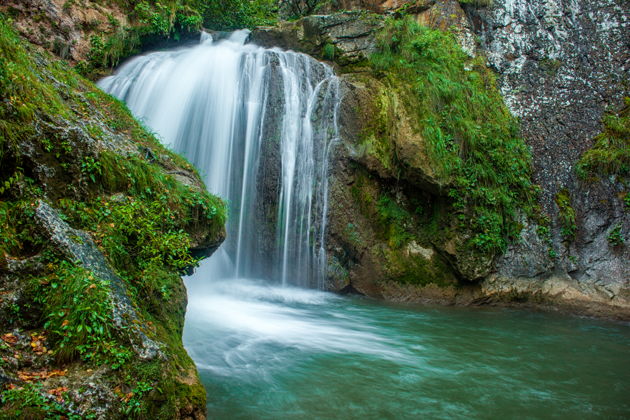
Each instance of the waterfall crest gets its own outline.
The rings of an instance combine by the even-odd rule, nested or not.
[[[226,200],[230,209],[227,240],[202,268],[205,275],[217,278],[241,277],[270,279],[293,285],[323,288],[326,264],[325,237],[328,187],[327,180],[329,154],[338,138],[337,114],[339,102],[339,81],[330,67],[304,54],[246,44],[249,31],[236,31],[226,39],[216,42],[206,33],[198,45],[171,51],[157,52],[137,57],[124,64],[115,74],[100,81],[101,88],[125,102],[134,115],[155,131],[165,144],[186,157],[199,169],[210,191]]]

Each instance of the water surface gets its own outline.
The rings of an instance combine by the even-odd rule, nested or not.
[[[365,299],[343,297],[319,291],[278,287],[251,280],[229,280],[207,283],[195,278],[187,281],[190,296],[184,339],[187,349],[196,362],[207,390],[209,419],[306,419],[531,418],[628,418],[630,414],[630,325],[554,314],[499,308],[416,307],[386,304]]]

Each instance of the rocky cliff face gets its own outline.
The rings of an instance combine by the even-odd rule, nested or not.
[[[618,246],[607,240],[612,230],[619,226],[626,237],[630,228],[630,218],[622,200],[628,189],[628,179],[616,176],[587,181],[577,177],[576,165],[581,155],[593,145],[594,138],[602,129],[601,121],[606,110],[618,110],[623,104],[623,97],[628,96],[630,32],[628,2],[612,0],[588,1],[538,0],[534,1],[495,1],[491,8],[466,8],[490,65],[499,75],[499,87],[511,112],[520,118],[523,137],[532,149],[535,181],[542,187],[541,202],[543,212],[551,218],[551,243],[544,244],[531,227],[525,229],[521,240],[498,263],[497,274],[483,285],[489,291],[508,289],[521,289],[575,299],[594,300],[599,302],[627,307],[630,284],[630,255],[628,245]],[[571,208],[575,211],[574,235],[568,238],[563,214]],[[569,200],[568,207],[560,200],[563,196]]]
[[[113,2],[105,5],[91,1],[77,2],[62,0],[6,0],[2,5],[3,12],[15,19],[15,27],[22,35],[32,43],[46,48],[62,58],[76,61],[87,60],[91,49],[90,36],[106,33],[114,33],[117,29],[128,25],[128,17],[124,10]]]
[[[132,55],[153,48],[181,45],[181,41],[198,40],[202,19],[198,9],[199,3],[192,7],[184,0],[170,2],[101,0],[3,0],[0,4],[0,11],[12,19],[14,28],[28,41],[49,51],[72,64],[80,73],[94,79],[106,74],[122,60]]]
[[[462,49],[470,56],[483,56],[497,75],[498,87],[512,114],[519,118],[522,137],[532,152],[535,182],[541,187],[540,210],[533,219],[522,218],[522,233],[499,259],[472,259],[467,265],[476,267],[477,273],[466,270],[468,255],[458,250],[453,241],[435,241],[425,227],[436,219],[418,214],[422,208],[437,208],[434,203],[449,200],[441,194],[448,182],[435,176],[422,135],[422,123],[414,116],[404,87],[392,88],[371,74],[367,59],[375,50],[375,38],[384,25],[382,16],[358,11],[325,16],[311,16],[275,29],[265,29],[253,34],[256,42],[296,49],[336,62],[344,80],[345,94],[340,118],[344,143],[337,151],[331,194],[330,225],[331,287],[401,300],[433,300],[466,302],[521,299],[570,305],[592,312],[627,314],[630,307],[628,298],[630,262],[628,245],[609,240],[616,230],[622,238],[627,236],[630,220],[624,202],[628,181],[623,175],[585,178],[576,176],[576,166],[581,155],[593,145],[605,111],[618,111],[628,93],[628,3],[621,1],[519,1],[495,0],[492,6],[461,5],[455,0],[394,4],[357,2],[345,5],[383,13],[402,6],[420,23],[454,33]],[[412,236],[403,248],[397,248],[383,226],[399,228]],[[379,220],[389,202],[400,208],[399,215]]]

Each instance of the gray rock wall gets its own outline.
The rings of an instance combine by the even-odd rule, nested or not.
[[[499,74],[499,85],[505,101],[512,113],[521,119],[523,134],[534,152],[537,181],[543,186],[543,203],[549,211],[555,193],[574,182],[574,164],[581,154],[592,145],[592,138],[599,132],[602,113],[607,107],[618,108],[623,97],[628,95],[628,79],[630,67],[629,3],[624,0],[495,0],[492,8],[467,8],[490,66]]]
[[[588,296],[615,304],[628,305],[628,291],[630,287],[630,254],[627,244],[613,247],[606,238],[615,226],[622,225],[622,234],[627,238],[630,230],[630,218],[620,197],[629,181],[613,178],[590,182],[579,180],[574,168],[581,155],[593,145],[593,139],[601,130],[601,118],[605,111],[619,109],[625,96],[629,95],[630,50],[629,3],[623,0],[496,0],[491,8],[466,8],[490,65],[497,73],[500,89],[511,112],[521,119],[522,133],[534,156],[535,182],[542,187],[541,208],[552,220],[551,243],[545,243],[532,228],[524,230],[521,241],[513,246],[498,263],[496,275],[486,284],[517,284],[513,280],[539,291],[546,289],[541,285],[549,279],[562,279],[564,286]],[[561,238],[558,206],[554,202],[557,193],[564,189],[568,190],[576,216],[576,239],[568,243]]]

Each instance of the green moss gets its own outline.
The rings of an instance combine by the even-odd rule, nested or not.
[[[402,284],[410,284],[420,286],[431,284],[442,287],[452,286],[457,284],[456,280],[448,266],[439,256],[435,255],[432,258],[428,259],[421,255],[412,254],[406,251],[389,249],[385,251],[385,264],[386,270],[392,280]]]
[[[611,175],[626,176],[630,173],[630,97],[625,97],[625,106],[617,113],[604,116],[603,121],[603,131],[595,139],[595,144],[582,155],[576,166],[578,175],[584,179],[595,178],[598,176],[607,176]]]
[[[414,247],[422,245],[429,249],[433,248],[430,239],[437,236],[431,229],[439,230],[440,226],[439,220],[442,216],[438,214],[426,214],[420,209],[412,213],[408,209],[413,207],[413,203],[402,203],[380,188],[378,183],[373,180],[365,169],[355,168],[355,181],[350,189],[354,203],[365,218],[375,222],[371,225],[378,239],[386,243],[386,247],[377,246],[370,250],[381,263],[387,280],[405,284],[424,285],[433,284],[443,287],[457,284],[454,274],[438,253],[428,258],[417,252]],[[345,237],[349,243],[357,247],[364,245],[361,240],[361,227],[351,223],[344,231]],[[435,204],[434,209],[439,212],[440,206]],[[434,220],[434,225],[430,224],[428,220]]]
[[[381,226],[381,228],[386,234],[389,246],[395,249],[400,248],[408,243],[414,237],[410,231],[410,222],[412,219],[410,214],[394,200],[390,196],[383,194],[378,199],[376,206],[378,217],[378,222]]]
[[[422,128],[422,134],[429,146],[431,162],[437,173],[449,187],[448,194],[461,236],[469,237],[465,244],[468,251],[486,254],[502,252],[509,240],[516,237],[520,229],[517,219],[519,212],[532,213],[535,205],[537,190],[531,181],[531,154],[518,134],[518,125],[505,106],[495,84],[494,75],[485,66],[483,56],[472,60],[462,51],[453,35],[421,26],[411,19],[395,20],[389,19],[378,38],[377,51],[370,59],[374,73],[390,86],[409,86],[412,92],[408,97],[410,109],[415,109]]]
[[[390,247],[396,249],[400,248],[407,244],[413,237],[412,230],[413,218],[407,211],[388,194],[380,190],[370,179],[368,174],[357,170],[355,182],[351,188],[351,194],[361,213],[369,220],[375,221],[374,228],[380,239],[387,242]]]
[[[539,63],[540,68],[544,71],[550,76],[555,76],[558,72],[558,70],[562,67],[562,63],[560,60],[547,58],[542,58]]]
[[[395,159],[391,145],[390,137],[392,133],[394,121],[392,117],[392,99],[389,91],[385,88],[381,88],[372,102],[373,109],[370,114],[372,117],[363,128],[359,139],[361,143],[365,148],[365,152],[378,160],[384,168],[390,170],[394,168],[395,164]]]
[[[576,215],[571,203],[571,198],[568,189],[564,189],[556,194],[555,201],[559,209],[559,215],[561,226],[561,233],[565,241],[570,242],[574,240],[577,227],[576,224]]]
[[[326,60],[332,61],[335,59],[336,51],[334,44],[330,43],[326,43],[322,48],[322,58]]]
[[[10,323],[25,322],[25,327],[46,333],[54,356],[47,368],[63,363],[78,370],[96,366],[109,370],[105,380],[112,389],[127,389],[108,414],[122,418],[169,418],[185,405],[205,406],[205,392],[196,379],[196,371],[181,342],[186,296],[180,274],[183,269],[197,263],[190,250],[193,234],[196,240],[217,241],[222,237],[226,215],[224,202],[206,192],[192,166],[182,158],[161,146],[156,138],[134,119],[123,104],[102,92],[63,63],[52,61],[48,55],[29,46],[15,35],[6,19],[0,17],[0,95],[7,99],[0,102],[0,265],[6,264],[6,258],[34,258],[35,275],[28,270],[17,274],[22,294],[20,311]],[[109,284],[56,251],[35,221],[34,212],[36,200],[45,200],[58,209],[69,224],[89,233],[123,281],[138,316],[137,322],[149,338],[164,344],[165,360],[143,361],[136,357],[127,331],[120,331],[113,323]],[[19,418],[13,414],[58,417],[66,413],[41,404],[38,396],[46,392],[3,392],[0,417]],[[188,168],[192,187],[184,184],[170,174]],[[41,164],[53,168],[48,177],[36,171]],[[34,157],[23,158],[24,147],[35,150]],[[122,152],[111,150],[122,141],[126,145]],[[89,418],[90,413],[82,413],[80,418]],[[136,142],[137,149],[126,147]]]
[[[26,54],[20,40],[10,27],[3,15],[0,13],[0,95],[3,99],[0,103],[0,163],[10,147],[15,148],[22,137],[34,134],[34,128],[28,124],[33,118],[35,113],[41,111],[48,112],[52,115],[64,116],[68,113],[59,94],[51,84],[45,83],[33,69],[33,64]]]

